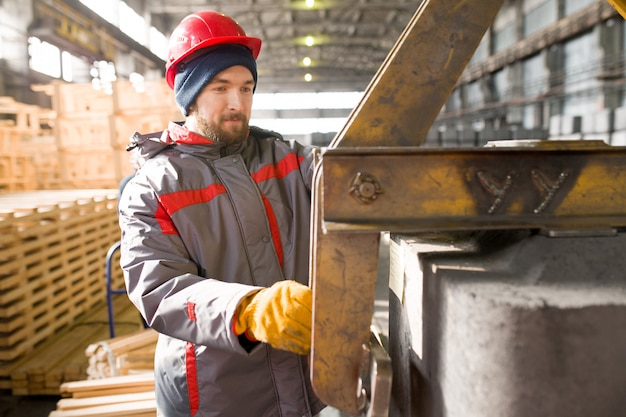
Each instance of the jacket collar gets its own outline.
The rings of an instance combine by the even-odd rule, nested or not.
[[[210,140],[196,133],[190,131],[183,126],[183,122],[170,122],[167,129],[161,132],[146,134],[134,133],[131,138],[126,150],[138,152],[142,160],[149,159],[169,147],[174,146],[181,152],[185,153],[194,154],[208,158],[217,158],[232,154],[239,153],[243,151],[254,136],[251,131],[246,141],[240,143],[227,146],[223,143]],[[251,128],[252,131],[256,132],[255,128]]]
[[[241,152],[247,145],[251,138],[249,131],[248,136],[244,142],[227,145],[218,141],[213,141],[201,135],[187,129],[182,123],[176,122],[170,122],[167,130],[162,133],[161,141],[171,145],[175,145],[179,151],[186,153],[192,153],[198,155],[203,155],[206,157],[221,157]]]
[[[205,137],[187,129],[187,128],[180,124],[175,122],[170,122],[168,126],[168,135],[166,140],[173,144],[184,145],[199,145],[216,144],[216,142],[212,141]]]

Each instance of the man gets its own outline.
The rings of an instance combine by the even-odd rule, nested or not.
[[[278,134],[248,126],[257,78],[256,61],[262,41],[247,36],[241,27],[226,15],[205,11],[185,17],[171,35],[166,79],[185,118],[184,124],[171,123],[163,133],[133,136],[130,147],[138,150],[144,163],[128,184],[120,202],[120,223],[122,230],[122,264],[129,296],[149,325],[160,333],[155,359],[155,389],[160,416],[295,417],[316,415],[325,407],[311,390],[307,357],[310,347],[311,315],[311,290],[307,288],[310,222],[310,191],[314,158],[312,148],[284,141]]]

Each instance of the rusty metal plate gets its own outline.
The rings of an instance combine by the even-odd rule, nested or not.
[[[366,90],[363,98],[351,114],[345,126],[331,143],[330,147],[379,146],[416,146],[423,143],[430,127],[437,117],[478,45],[501,7],[503,0],[466,1],[460,0],[427,1],[423,2]]]
[[[401,231],[491,229],[530,227],[565,228],[613,227],[626,226],[626,147],[606,147],[595,149],[574,146],[571,150],[559,143],[558,147],[519,147],[454,150],[408,148],[344,149],[329,149],[322,156],[325,182],[323,186],[323,227],[328,230],[378,230]]]
[[[312,346],[310,358],[312,386],[319,398],[327,404],[355,415],[361,412],[365,399],[358,396],[362,363],[362,346],[369,341],[377,272],[379,243],[379,233],[323,233],[321,225],[320,208],[320,199],[322,170],[318,169],[315,175],[315,185],[313,197],[313,229],[311,249],[311,286],[313,290],[313,313]]]
[[[311,365],[311,382],[316,393],[326,404],[355,415],[359,414],[366,399],[358,397],[363,353],[362,346],[369,341],[369,331],[374,309],[375,288],[377,273],[379,242],[379,233],[330,233],[317,236],[316,243],[317,250],[315,278],[313,282],[314,310],[312,336]]]

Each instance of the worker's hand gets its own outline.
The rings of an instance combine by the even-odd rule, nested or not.
[[[310,351],[311,339],[312,309],[312,293],[310,288],[295,281],[279,281],[271,286],[248,295],[240,303],[236,311],[235,332],[239,335],[245,333],[250,338],[267,343],[276,348],[304,355]]]

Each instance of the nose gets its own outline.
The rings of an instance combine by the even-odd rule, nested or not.
[[[230,110],[239,111],[243,108],[243,99],[242,95],[238,90],[234,89],[229,92],[228,99],[228,107]]]

